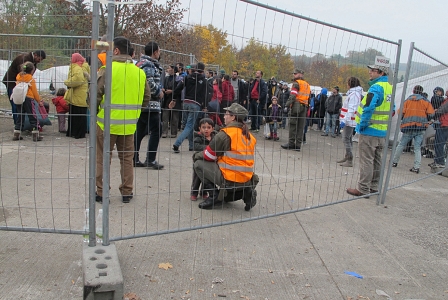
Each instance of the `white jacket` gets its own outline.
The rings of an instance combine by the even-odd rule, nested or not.
[[[352,88],[348,91],[347,92],[347,96],[345,100],[343,101],[343,105],[341,109],[340,118],[340,122],[344,122],[346,126],[355,127],[356,127],[355,114],[362,98],[363,89],[359,86]]]

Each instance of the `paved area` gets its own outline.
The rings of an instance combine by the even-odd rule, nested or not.
[[[377,206],[375,196],[282,216],[219,227],[115,242],[125,283],[125,294],[134,295],[141,299],[320,299],[387,299],[386,294],[392,299],[448,299],[448,226],[447,177],[436,176],[390,191],[387,196],[385,206]],[[82,236],[72,235],[0,231],[0,299],[82,299]],[[161,178],[170,176],[170,172],[159,172]],[[2,186],[3,195],[8,194],[7,187]],[[353,272],[363,279],[344,273]]]

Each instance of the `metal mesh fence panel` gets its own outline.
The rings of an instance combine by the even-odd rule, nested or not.
[[[243,98],[236,99],[249,110],[251,132],[257,140],[255,164],[255,173],[261,178],[257,186],[257,204],[249,211],[245,211],[243,201],[227,202],[212,210],[198,209],[198,201],[190,201],[193,168],[192,147],[188,140],[180,141],[180,153],[174,153],[172,149],[182,131],[161,138],[157,149],[156,160],[165,167],[161,170],[134,167],[133,198],[129,204],[122,202],[120,164],[116,149],[111,149],[110,175],[110,193],[109,222],[111,240],[116,240],[169,233],[260,219],[334,204],[357,199],[346,193],[346,187],[355,187],[359,176],[359,169],[357,144],[353,143],[354,167],[342,167],[336,162],[346,154],[339,131],[329,131],[329,136],[322,136],[324,117],[314,114],[306,120],[308,125],[300,152],[282,149],[280,145],[288,142],[288,124],[291,120],[284,114],[285,128],[277,128],[278,139],[265,139],[263,117],[256,126],[256,115],[248,100]],[[376,56],[385,56],[392,62],[399,61],[400,43],[357,32],[249,1],[204,1],[187,4],[188,11],[181,22],[182,31],[177,48],[158,40],[163,50],[161,62],[163,67],[181,62],[185,65],[204,62],[210,70],[230,74],[236,69],[246,86],[257,70],[262,72],[271,94],[274,80],[290,83],[295,68],[302,68],[315,96],[325,88],[330,90],[337,85],[345,100],[348,76],[359,77],[364,93],[368,90],[368,77],[366,65],[372,64]],[[88,206],[88,166],[95,163],[95,158],[87,155],[91,146],[87,139],[73,139],[59,133],[54,106],[50,105],[50,118],[53,125],[43,127],[44,142],[32,143],[30,135],[25,133],[23,141],[11,141],[12,122],[9,118],[8,130],[1,134],[1,229],[74,233],[82,233],[84,218],[84,211]],[[24,37],[23,48],[13,49],[3,46],[2,58],[11,60],[19,52],[44,48],[48,57],[45,67],[67,67],[72,53],[85,51],[84,55],[89,57],[90,39],[85,37],[56,37],[48,40],[65,42],[62,50],[54,50],[39,37]],[[58,79],[42,81],[38,90],[45,91],[52,82],[58,89],[66,78]],[[139,152],[142,162],[147,156],[148,136],[144,136]],[[398,63],[390,67],[390,84],[397,80]],[[268,110],[269,95],[259,106],[261,116]],[[144,50],[144,44],[134,44],[137,61]],[[8,108],[9,102],[2,100],[2,107]],[[177,128],[182,125],[167,123]],[[46,96],[49,103],[53,96]]]
[[[417,48],[411,43],[406,70],[401,76],[403,81],[397,84],[396,103],[397,112],[392,121],[390,145],[393,150],[389,164],[389,170],[386,183],[389,189],[397,188],[421,180],[426,179],[443,172],[447,155],[447,148],[446,143],[441,136],[436,137],[436,132],[441,132],[440,115],[436,116],[423,105],[418,106],[412,105],[407,106],[408,114],[403,117],[403,109],[405,101],[415,101],[415,95],[420,93],[430,103],[430,107],[436,110],[440,107],[444,99],[446,79],[448,72],[448,65]],[[419,130],[401,128],[402,121],[409,124],[410,120]],[[422,123],[414,121],[418,114],[429,117]],[[401,139],[411,140],[407,143]],[[432,165],[437,162],[438,168]]]

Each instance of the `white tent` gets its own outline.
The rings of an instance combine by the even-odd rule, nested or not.
[[[64,84],[64,80],[66,80],[68,75],[69,66],[61,66],[59,67],[53,67],[42,71],[37,69],[34,75],[37,85],[37,87],[40,92],[49,92],[50,83],[52,83],[56,90],[63,87],[66,88]],[[4,79],[3,78],[9,67],[11,61],[5,60],[0,60],[0,79]],[[0,84],[0,93],[6,93],[6,88],[4,84]]]

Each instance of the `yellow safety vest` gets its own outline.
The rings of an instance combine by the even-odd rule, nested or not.
[[[387,82],[378,82],[373,85],[378,85],[382,87],[384,92],[383,95],[384,98],[381,105],[375,108],[371,118],[369,127],[378,130],[383,131],[387,131],[388,127],[389,113],[390,113],[391,105],[392,86]],[[363,109],[366,104],[368,94],[366,94],[358,107],[355,118],[356,122],[359,124],[363,113]]]
[[[252,177],[254,173],[254,160],[256,140],[254,136],[250,134],[250,141],[246,136],[242,134],[242,129],[237,127],[228,127],[221,129],[231,138],[231,149],[227,151],[221,156],[219,157],[217,162],[223,176],[228,181],[242,183],[248,182]]]
[[[143,70],[140,69],[131,62],[114,62],[112,64],[112,78],[111,101],[111,109],[110,134],[119,135],[131,135],[135,133],[136,129],[136,125],[141,112],[144,95],[146,80],[146,76]],[[97,115],[97,123],[102,130],[104,130],[104,95]]]

